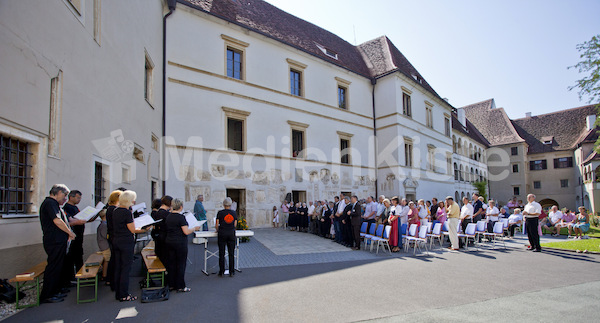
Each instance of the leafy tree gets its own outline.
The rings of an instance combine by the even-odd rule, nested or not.
[[[579,73],[585,73],[586,75],[581,79],[576,81],[576,85],[569,87],[569,91],[578,88],[580,92],[578,92],[580,100],[585,96],[589,97],[588,103],[596,102],[600,102],[600,34],[594,36],[588,41],[577,45],[577,49],[580,53],[580,57],[582,60],[574,66],[570,66],[569,68],[576,68]],[[600,127],[600,104],[597,105],[597,116],[595,126]],[[599,137],[595,144],[594,149],[598,152],[600,152],[600,139]]]
[[[479,195],[482,196],[486,202],[488,200],[487,191],[487,181],[477,181],[473,183],[473,185],[477,190]]]
[[[589,103],[600,101],[600,34],[591,38],[591,40],[577,45],[577,49],[580,53],[580,57],[582,60],[574,66],[570,66],[569,68],[576,68],[579,73],[585,73],[586,75],[581,79],[576,81],[576,85],[569,87],[570,90],[577,88],[579,89],[579,98],[581,99],[585,96],[589,96]]]

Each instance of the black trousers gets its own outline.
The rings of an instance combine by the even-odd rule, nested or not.
[[[129,294],[129,277],[133,261],[135,241],[132,239],[121,239],[117,238],[113,240],[113,249],[115,254],[114,261],[114,276],[116,299],[121,299],[127,297]]]
[[[463,233],[466,232],[466,228],[468,224],[473,223],[472,221],[474,221],[471,219],[465,219],[461,221],[461,225]],[[464,245],[464,243],[462,239],[459,239],[459,246],[461,249]]]
[[[182,289],[186,287],[185,280],[185,273],[187,261],[188,249],[187,239],[183,242],[166,242],[167,250],[168,258],[169,256],[167,271],[169,272],[168,279],[169,279],[168,283],[170,287],[177,289]]]
[[[521,225],[515,224],[511,224],[509,227],[510,236],[512,237],[514,236],[514,232],[516,228],[520,226]]]
[[[526,218],[526,229],[529,241],[532,249],[541,250],[539,233],[538,230],[539,219],[536,217],[534,218]]]
[[[75,275],[83,265],[83,237],[78,238],[71,241],[68,252],[65,257],[61,281],[62,287],[67,287],[70,285],[70,281],[75,281]]]
[[[109,261],[107,268],[107,280],[110,284],[110,287],[113,292],[114,290],[115,282],[114,275],[115,269],[114,271],[115,257],[115,252],[113,248],[112,240],[110,237],[108,238],[109,248],[111,253]]]
[[[225,247],[227,246],[228,251],[228,255],[229,269],[230,274],[234,273],[235,264],[234,256],[236,240],[235,231],[226,232],[228,231],[221,232],[219,229],[218,236],[219,260],[219,273],[223,274],[225,270]]]
[[[344,241],[344,242],[350,246],[352,246],[352,245],[354,241],[352,229],[351,221],[348,217],[345,224],[343,224],[343,231],[345,234],[343,235]]]
[[[40,299],[46,299],[58,294],[61,288],[63,287],[61,283],[61,278],[66,254],[67,242],[65,239],[65,242],[49,244],[43,243],[44,249],[47,255],[47,265],[44,274],[44,284],[40,295]]]
[[[493,233],[493,228],[495,224],[498,221],[490,221],[487,223],[487,227],[488,233]]]
[[[330,233],[331,225],[331,221],[328,217],[324,222],[319,222],[320,230],[322,236],[326,236],[327,235]]]
[[[362,223],[361,224],[361,219],[357,217],[357,219],[352,219],[351,223],[352,229],[352,234],[354,243],[354,247],[359,248],[361,243],[360,230]]]

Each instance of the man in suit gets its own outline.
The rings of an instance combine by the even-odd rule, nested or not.
[[[356,195],[352,195],[351,202],[349,205],[349,209],[347,212],[350,221],[351,227],[351,233],[354,244],[353,250],[360,250],[360,238],[361,216],[361,206],[358,202],[358,199]]]
[[[349,213],[352,208],[352,204],[348,196],[344,196],[344,200],[341,201],[339,206],[338,211],[342,210],[341,218],[342,228],[342,244],[348,247],[352,247],[353,240],[352,238],[351,219]],[[342,201],[345,203],[343,209],[341,209]]]

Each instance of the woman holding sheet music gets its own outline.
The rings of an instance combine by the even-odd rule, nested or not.
[[[180,199],[174,199],[171,204],[173,211],[167,216],[166,223],[167,231],[165,240],[169,259],[167,263],[168,265],[167,270],[169,273],[168,278],[168,282],[171,290],[176,290],[179,292],[189,292],[192,290],[186,286],[184,277],[185,273],[188,251],[188,243],[187,236],[200,229],[199,225],[190,229],[185,217],[182,213],[183,209],[183,201]]]
[[[127,190],[119,195],[119,207],[112,212],[113,231],[113,237],[112,241],[114,253],[114,286],[116,293],[116,299],[120,301],[133,301],[138,298],[128,293],[130,271],[133,261],[135,242],[134,233],[146,233],[150,229],[136,229],[132,213],[130,207],[135,204],[135,200],[137,196],[134,191]]]

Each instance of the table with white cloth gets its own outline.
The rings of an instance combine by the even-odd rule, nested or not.
[[[208,249],[208,238],[217,238],[219,234],[215,231],[195,231],[195,238],[193,241],[194,244],[204,244],[204,269],[201,271],[208,276],[207,265],[208,259],[214,257],[218,258],[218,250],[213,252]],[[242,272],[239,268],[239,259],[240,255],[239,250],[239,246],[240,238],[245,237],[249,237],[254,236],[254,232],[250,230],[236,230],[236,242],[234,254],[235,260],[235,271]]]

